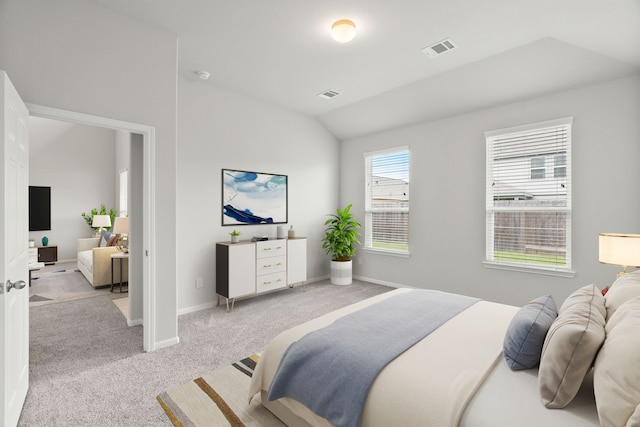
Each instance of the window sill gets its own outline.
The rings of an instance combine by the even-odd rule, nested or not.
[[[484,261],[483,263],[486,268],[519,272],[553,276],[569,278],[575,277],[576,272],[572,270],[562,270],[540,267],[533,267],[504,263],[500,263],[492,261]]]
[[[410,252],[404,252],[388,250],[372,248],[363,248],[362,251],[366,253],[378,254],[382,255],[386,255],[404,258],[409,258],[410,256]]]

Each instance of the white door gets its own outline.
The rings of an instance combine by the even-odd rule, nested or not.
[[[0,113],[0,129],[3,136],[3,148],[0,152],[0,162],[3,166],[0,176],[0,201],[2,205],[0,224],[0,381],[2,385],[0,392],[0,427],[13,427],[17,425],[28,390],[29,354],[29,313],[28,266],[28,111],[5,72],[0,70],[0,85],[3,101]]]

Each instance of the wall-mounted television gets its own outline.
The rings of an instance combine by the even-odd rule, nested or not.
[[[51,187],[33,186],[29,186],[29,231],[36,231],[51,230]]]

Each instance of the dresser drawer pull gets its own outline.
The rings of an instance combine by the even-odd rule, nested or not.
[[[265,285],[271,284],[271,281],[266,281],[268,282],[263,282],[264,286]]]
[[[271,267],[270,263],[269,265],[263,265],[264,268],[270,268]]]

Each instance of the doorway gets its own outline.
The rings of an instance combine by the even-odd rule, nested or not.
[[[154,231],[154,206],[152,202],[155,170],[152,160],[155,156],[155,131],[153,127],[37,105],[27,104],[30,115],[38,117],[124,131],[131,134],[131,169],[128,179],[131,183],[130,206],[131,214],[129,227],[132,238],[130,250],[129,279],[142,284],[135,292],[131,291],[129,295],[130,313],[134,313],[131,318],[136,319],[135,312],[141,313],[143,328],[143,347],[146,352],[155,351],[155,286],[153,250],[155,246]],[[133,200],[138,201],[139,206],[133,206]]]

